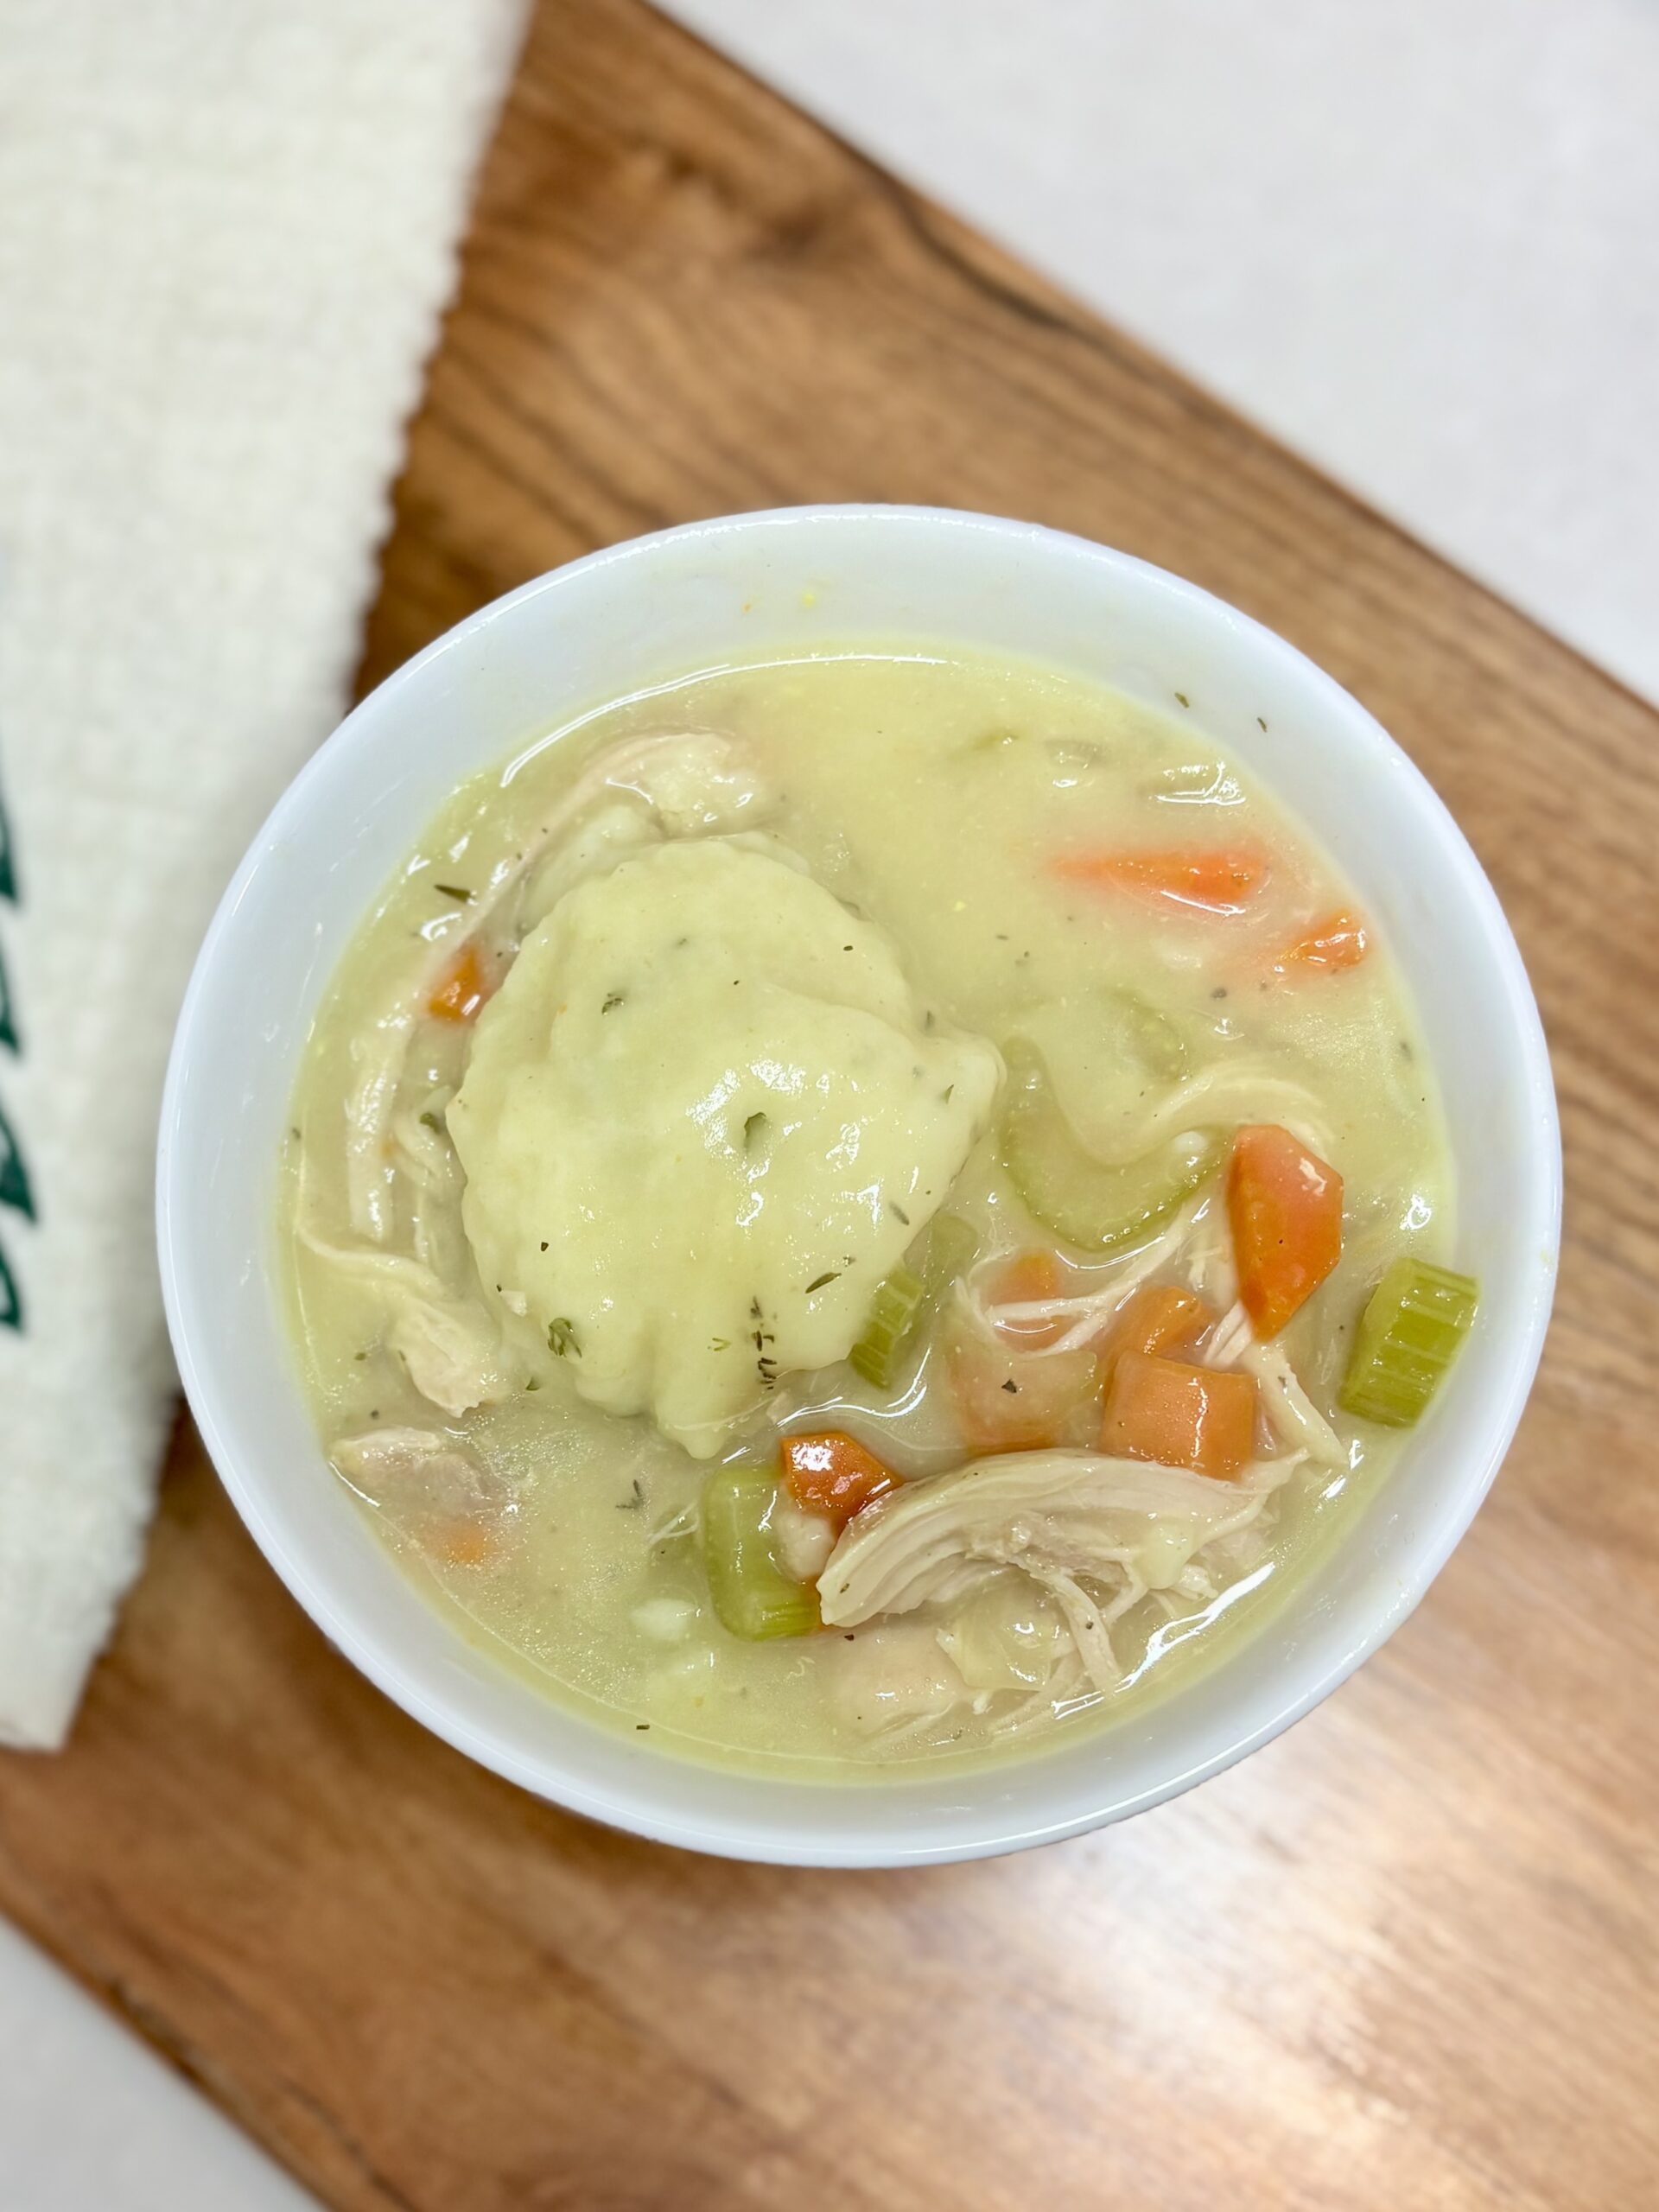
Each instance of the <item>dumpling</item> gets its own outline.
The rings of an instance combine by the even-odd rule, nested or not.
[[[500,991],[481,1015],[467,1073],[446,1118],[467,1177],[462,1216],[481,1280],[509,1334],[533,1330],[543,1363],[559,1358],[582,1397],[615,1414],[646,1413],[696,1457],[714,1455],[785,1374],[843,1358],[861,1332],[874,1289],[938,1208],[990,1116],[1001,1071],[995,1048],[926,1020],[883,932],[855,916],[782,849],[747,836],[654,846],[572,887],[529,935]]]

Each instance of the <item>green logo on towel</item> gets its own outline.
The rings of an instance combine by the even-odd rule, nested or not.
[[[33,1193],[22,1154],[3,1112],[0,1109],[0,1208],[10,1207],[32,1221],[35,1211]],[[21,1330],[24,1322],[21,1294],[3,1248],[0,1245],[0,1326]],[[0,900],[18,903],[17,882],[8,818],[0,797]],[[16,1053],[21,1050],[14,1007],[3,958],[3,948],[0,948],[0,1046]]]

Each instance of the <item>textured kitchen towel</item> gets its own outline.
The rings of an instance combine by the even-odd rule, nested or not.
[[[517,42],[519,0],[0,0],[0,1741],[48,1748],[63,1741],[84,1678],[137,1562],[172,1398],[150,1226],[153,1141],[168,1037],[194,947],[238,855],[280,788],[342,707],[408,415],[452,276],[470,177]]]

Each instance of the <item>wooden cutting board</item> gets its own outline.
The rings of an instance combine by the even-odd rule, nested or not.
[[[1534,1406],[1491,1505],[1417,1617],[1350,1686],[1280,1743],[1187,1798],[1115,1830],[1006,1863],[862,1877],[749,1868],[688,1858],[582,1826],[469,1766],[396,1712],[333,1655],[252,1551],[186,1427],[177,1437],[149,1566],[63,1759],[0,1762],[0,1904],[336,2207],[448,2212],[550,2207],[1035,2212],[1037,2207],[1632,2209],[1659,2200],[1659,1467],[1652,1438],[1659,1281],[1659,717],[1463,576],[632,0],[543,0],[482,186],[462,286],[416,429],[364,664],[366,684],[481,601],[588,547],[696,514],[823,498],[938,501],[1039,518],[1190,575],[1287,633],[1355,690],[1421,762],[1467,827],[1513,915],[1554,1044],[1568,1150],[1569,1212],[1558,1317]]]

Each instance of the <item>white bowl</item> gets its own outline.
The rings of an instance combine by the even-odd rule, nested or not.
[[[846,1866],[968,1859],[1065,1837],[1158,1803],[1268,1741],[1341,1682],[1411,1612],[1478,1510],[1514,1432],[1538,1360],[1552,1296],[1559,1229],[1560,1146],[1547,1050],[1522,962],[1489,881],[1430,785],[1361,706],[1286,642],[1192,585],[1100,545],[1033,526],[941,510],[828,506],[702,522],[602,551],[531,583],[468,619],[393,676],[353,711],[292,785],[245,857],[207,936],[181,1013],[165,1092],[159,1152],[158,1239],[172,1338],[194,1414],[231,1496],[274,1567],[327,1636],[391,1697],[451,1744],[510,1779],[587,1815],[674,1844],[751,1859]],[[1166,706],[1179,690],[1196,724],[1247,763],[1313,828],[1408,976],[1443,1090],[1459,1185],[1459,1261],[1483,1282],[1479,1321],[1443,1394],[1392,1476],[1327,1558],[1230,1657],[1144,1713],[1000,1766],[819,1785],[700,1766],[590,1724],[463,1642],[395,1567],[325,1463],[301,1392],[274,1282],[275,1171],[302,1046],[337,961],[371,901],[457,783],[598,700],[703,665],[844,639],[950,639],[1059,664]]]

